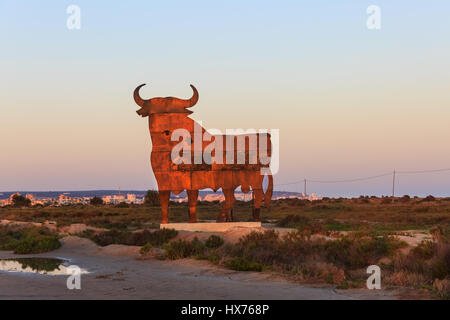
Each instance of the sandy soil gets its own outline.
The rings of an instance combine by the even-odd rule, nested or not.
[[[61,258],[70,260],[70,264],[77,265],[91,273],[81,276],[81,290],[68,290],[66,286],[66,276],[0,272],[0,299],[395,299],[398,292],[390,290],[336,290],[332,287],[320,288],[305,287],[276,277],[268,273],[238,272],[223,269],[202,261],[188,259],[177,261],[137,260],[139,247],[115,245],[100,247],[87,239],[70,236],[63,239],[63,246],[54,252],[32,256]],[[23,257],[10,252],[0,251],[0,258],[14,258]]]

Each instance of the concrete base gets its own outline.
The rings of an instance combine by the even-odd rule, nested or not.
[[[185,231],[202,232],[224,232],[236,227],[253,228],[261,228],[261,222],[223,222],[219,223],[215,222],[209,223],[199,222],[197,223],[176,223],[160,224],[160,229],[173,229],[181,231],[181,230]]]

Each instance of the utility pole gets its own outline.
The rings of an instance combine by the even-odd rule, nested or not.
[[[304,179],[304,191],[305,197],[307,194],[307,181],[308,180]]]
[[[393,175],[392,191],[392,200],[394,203],[395,195],[395,186],[396,172],[394,168]]]

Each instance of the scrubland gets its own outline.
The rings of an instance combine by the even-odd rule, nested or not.
[[[82,235],[103,246],[114,244],[136,245],[141,246],[141,258],[153,258],[170,260],[188,258],[204,260],[223,267],[240,271],[272,272],[299,283],[316,284],[330,284],[342,289],[365,287],[367,266],[375,264],[381,267],[383,288],[408,287],[438,298],[450,299],[450,198],[387,198],[362,197],[353,199],[327,199],[312,202],[298,199],[273,200],[271,210],[264,209],[261,215],[267,229],[248,233],[236,241],[228,241],[217,234],[204,239],[194,238],[189,240],[178,237],[175,230],[157,230],[160,211],[159,207],[137,206],[84,206],[16,208],[0,208],[0,219],[35,222],[55,221],[59,227],[80,223],[95,227],[108,229],[101,231],[85,231]],[[44,228],[16,228],[4,226],[0,228],[0,250],[13,250],[19,253],[42,252],[57,249],[58,234]],[[198,203],[199,220],[215,220],[221,205],[217,203]],[[172,203],[170,209],[171,222],[186,222],[188,214],[187,205]],[[237,221],[249,221],[251,216],[251,203],[237,202],[234,208],[234,216]]]

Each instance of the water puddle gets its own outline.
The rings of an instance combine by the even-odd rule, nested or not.
[[[61,259],[53,258],[38,258],[22,258],[0,259],[0,271],[11,272],[19,272],[35,274],[60,275],[71,275],[73,272],[71,268],[69,268],[70,264],[69,261]],[[85,274],[90,273],[83,269],[81,269],[81,273]]]

